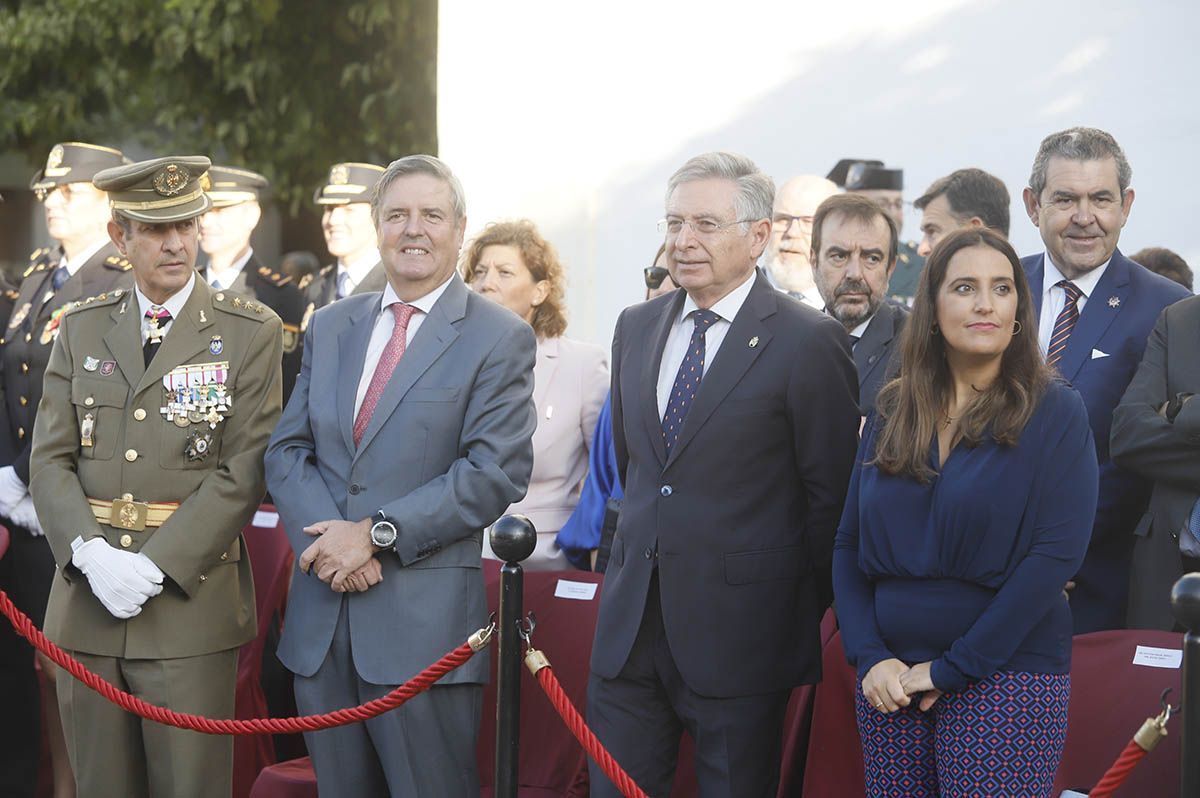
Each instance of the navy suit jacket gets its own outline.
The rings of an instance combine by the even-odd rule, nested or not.
[[[1082,395],[1087,409],[1099,463],[1099,499],[1090,547],[1070,598],[1076,634],[1124,626],[1135,527],[1146,508],[1151,487],[1146,480],[1114,464],[1110,459],[1109,440],[1113,412],[1136,372],[1155,322],[1165,307],[1190,295],[1183,287],[1142,267],[1115,250],[1109,265],[1085,305],[1058,364],[1059,371]],[[1040,318],[1045,255],[1023,258],[1037,313]]]
[[[613,344],[612,409],[615,450],[625,493],[605,579],[591,662],[592,673],[609,680],[618,676],[629,657],[643,617],[652,572],[657,564],[663,623],[674,659],[685,684],[704,696],[727,697],[760,694],[818,681],[821,673],[819,622],[831,599],[832,544],[854,459],[859,421],[856,375],[845,330],[834,320],[772,289],[760,272],[707,370],[669,457],[666,452],[657,401],[657,385],[665,342],[687,296],[681,290],[626,309],[618,320]]]
[[[864,417],[874,410],[876,397],[883,386],[898,374],[899,366],[899,345],[903,328],[910,314],[907,308],[883,301],[861,338],[852,350],[859,380],[859,408]]]

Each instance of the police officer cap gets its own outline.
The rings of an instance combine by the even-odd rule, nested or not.
[[[903,169],[889,169],[864,163],[852,164],[847,173],[845,187],[847,191],[852,191],[876,189],[899,191],[903,189]]]
[[[358,202],[369,202],[371,191],[384,171],[384,167],[367,163],[347,162],[333,165],[330,170],[326,184],[317,189],[314,195],[314,202],[321,205],[340,205]]]
[[[177,222],[198,216],[210,209],[212,203],[201,184],[212,162],[205,156],[169,156],[107,169],[96,174],[92,182],[96,188],[108,192],[112,209],[130,218],[150,223]]]
[[[44,168],[35,173],[29,187],[36,192],[43,193],[63,184],[90,182],[99,171],[129,163],[120,151],[112,148],[79,142],[65,142],[54,145],[50,152]]]
[[[269,181],[263,175],[244,169],[218,165],[213,165],[208,172],[209,186],[206,190],[214,208],[223,208],[249,201],[260,201],[269,187]]]
[[[876,167],[883,167],[883,161],[870,159],[854,158],[845,158],[840,160],[829,172],[826,177],[840,187],[846,188],[847,173],[852,165],[859,164],[864,164]]]

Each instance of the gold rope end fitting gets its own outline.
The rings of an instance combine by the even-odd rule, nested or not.
[[[536,649],[530,648],[526,654],[524,660],[525,664],[532,674],[536,676],[540,670],[550,667],[550,663],[545,654],[541,651]]]
[[[473,652],[478,652],[487,647],[491,640],[495,630],[495,624],[489,624],[489,626],[478,630],[469,637],[467,642]]]
[[[1161,715],[1157,718],[1148,718],[1133,737],[1134,742],[1146,752],[1151,752],[1168,732],[1165,725],[1165,718]]]

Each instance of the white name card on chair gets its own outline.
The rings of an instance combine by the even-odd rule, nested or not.
[[[596,595],[597,584],[593,583],[572,581],[563,579],[559,579],[556,585],[554,596],[558,598],[562,598],[586,601],[592,600]]]
[[[267,511],[259,510],[255,512],[251,525],[255,527],[266,528],[275,528],[279,520],[279,513]]]
[[[1181,667],[1183,650],[1170,649],[1138,645],[1133,658],[1133,664],[1151,667],[1177,669]]]

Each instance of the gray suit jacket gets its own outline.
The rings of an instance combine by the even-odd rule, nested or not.
[[[1189,534],[1186,528],[1189,515],[1200,494],[1200,400],[1193,398],[1184,405],[1172,423],[1157,411],[1176,394],[1200,394],[1200,358],[1196,357],[1200,339],[1200,297],[1193,297],[1168,306],[1161,314],[1149,338],[1142,361],[1113,416],[1111,440],[1111,457],[1116,464],[1153,482],[1153,491],[1147,511],[1134,531],[1135,539],[1131,571],[1127,625],[1133,628],[1174,629],[1175,623],[1169,602],[1170,588],[1182,574],[1179,536]]]
[[[338,594],[314,576],[295,572],[279,657],[295,674],[313,675],[326,657],[343,601],[347,601],[355,666],[361,679],[378,684],[397,684],[413,676],[486,623],[487,613],[480,567],[482,530],[525,494],[531,471],[535,410],[531,399],[536,344],[532,329],[514,314],[474,295],[456,275],[422,324],[392,376],[358,448],[352,438],[354,402],[370,335],[380,311],[380,293],[351,296],[317,311],[307,329],[301,374],[266,454],[267,482],[297,556],[313,541],[302,528],[325,519],[362,520],[382,510],[400,530],[395,552],[380,553],[384,580],[364,593]],[[479,683],[487,680],[487,658],[478,657],[441,680],[445,683]]]

